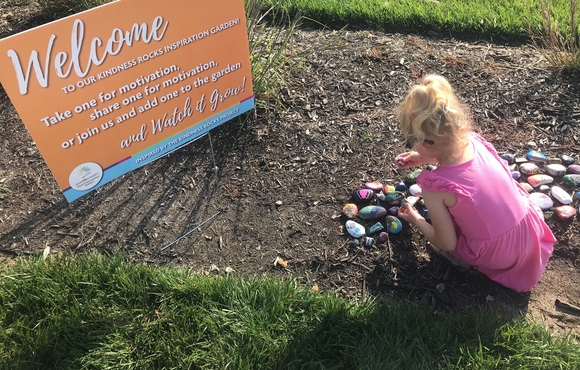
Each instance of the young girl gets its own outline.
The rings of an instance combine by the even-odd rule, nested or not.
[[[553,249],[556,239],[544,220],[541,210],[530,201],[527,192],[513,179],[505,161],[500,158],[492,145],[472,130],[471,119],[465,106],[459,102],[447,80],[440,76],[430,75],[425,78],[422,83],[412,88],[397,110],[401,130],[411,151],[400,154],[395,161],[399,168],[408,168],[429,163],[438,163],[434,171],[423,170],[416,182],[421,186],[425,205],[430,213],[431,225],[409,205],[400,208],[399,217],[417,227],[430,243],[432,248],[456,265],[463,267],[473,266],[495,281],[518,292],[530,291],[541,278]]]

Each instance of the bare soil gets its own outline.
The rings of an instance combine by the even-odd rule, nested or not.
[[[540,53],[530,47],[459,41],[451,39],[362,31],[326,32],[301,29],[294,35],[293,52],[311,51],[302,62],[288,67],[291,74],[279,97],[286,109],[258,109],[244,121],[231,121],[182,149],[118,179],[68,205],[37,148],[4,91],[0,89],[0,186],[10,191],[0,202],[0,257],[9,264],[18,256],[41,255],[48,246],[52,254],[78,254],[93,251],[109,254],[120,253],[133,260],[153,265],[180,265],[209,274],[273,276],[294,279],[308,288],[314,287],[353,299],[374,296],[387,296],[400,301],[423,304],[438,310],[456,309],[467,310],[482,306],[493,307],[509,317],[527,315],[556,333],[580,335],[580,316],[556,301],[580,307],[580,223],[578,217],[564,222],[556,218],[548,221],[558,240],[544,277],[531,293],[518,294],[493,282],[477,271],[459,272],[427,252],[424,238],[407,225],[386,243],[367,248],[351,246],[341,212],[355,190],[373,179],[392,186],[410,172],[397,169],[392,160],[403,150],[393,110],[411,85],[428,72],[445,75],[472,109],[478,131],[500,151],[522,156],[533,147],[551,157],[566,154],[580,160],[580,77],[550,67]],[[34,25],[30,11],[14,2],[0,0],[0,38]],[[574,207],[580,204],[575,194]]]

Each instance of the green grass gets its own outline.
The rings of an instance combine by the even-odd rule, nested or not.
[[[391,303],[379,300],[354,303],[329,294],[317,293],[302,289],[290,281],[251,278],[211,277],[175,268],[156,268],[125,262],[120,258],[93,255],[72,258],[20,260],[16,266],[4,266],[0,271],[0,369],[7,369],[357,369],[494,369],[501,368],[554,369],[580,369],[580,347],[569,338],[556,338],[541,328],[523,321],[505,322],[491,312],[437,313],[419,306]]]

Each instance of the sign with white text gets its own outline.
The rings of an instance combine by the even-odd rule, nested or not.
[[[107,4],[0,40],[0,80],[68,201],[72,201],[124,174],[156,159],[197,138],[223,123],[253,108],[254,102],[243,0],[124,0]]]

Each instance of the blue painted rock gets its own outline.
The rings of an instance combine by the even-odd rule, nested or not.
[[[395,186],[395,190],[397,191],[404,192],[407,188],[406,184],[405,183],[401,181],[402,182],[398,182]]]
[[[518,171],[511,171],[511,175],[514,180],[518,180],[521,176],[521,173]]]
[[[386,194],[386,200],[389,205],[401,205],[401,201],[405,198],[405,194],[401,192],[394,192]]]
[[[531,161],[543,163],[545,163],[547,159],[545,155],[539,151],[531,150],[526,154],[526,158]]]
[[[561,155],[560,158],[562,160],[562,164],[566,166],[568,166],[575,163],[575,159],[569,156],[565,155]]]
[[[524,183],[520,183],[520,184],[524,189],[525,190],[529,193],[531,193],[535,190],[534,189],[529,183],[523,182]]]
[[[370,206],[366,206],[359,210],[358,215],[361,218],[367,220],[374,219],[382,217],[384,217],[387,213],[386,209],[384,207],[373,205],[368,205]]]
[[[553,216],[553,212],[551,211],[545,211],[544,213],[543,211],[544,219],[545,221],[546,219],[546,221],[552,218]]]
[[[389,208],[387,212],[388,212],[389,215],[397,216],[400,207],[398,206],[393,206]]]
[[[379,191],[383,189],[384,187],[385,186],[381,183],[377,181],[372,181],[374,182],[367,182],[365,183],[365,187],[374,191]]]
[[[421,197],[422,195],[422,190],[419,184],[414,184],[409,187],[409,192],[411,195]]]
[[[546,174],[547,174],[553,177],[560,177],[566,174],[567,168],[564,166],[560,164],[548,164],[545,169]]]
[[[510,165],[515,163],[515,156],[513,154],[507,153],[503,153],[505,154],[501,154],[500,157],[508,162]]]
[[[562,160],[559,158],[547,158],[547,159],[546,163],[549,164],[562,164]]]
[[[567,171],[570,174],[580,174],[580,165],[572,164],[568,166]]]
[[[430,216],[428,211],[425,207],[425,209],[421,210],[421,215],[424,219],[428,221],[430,220]]]
[[[420,174],[422,170],[421,169],[417,169],[412,172],[406,175],[405,180],[406,183],[415,183],[417,178]]]
[[[402,229],[402,224],[400,220],[396,217],[389,215],[385,217],[385,223],[389,232],[394,234],[399,233]]]
[[[384,227],[382,223],[378,222],[376,223],[370,227],[367,233],[368,235],[373,234],[378,232],[384,230]]]
[[[572,197],[563,189],[557,186],[553,186],[551,189],[551,195],[557,200],[564,205],[567,205],[572,203],[573,201]]]
[[[387,241],[389,237],[387,232],[380,232],[377,239],[379,243],[383,243]]]
[[[540,174],[536,175],[535,175],[528,177],[527,182],[535,188],[541,186],[539,185],[544,185],[552,183],[554,180],[551,176]]]
[[[375,193],[372,190],[368,189],[358,189],[353,192],[353,199],[357,201],[364,201],[362,202],[370,201],[373,197]]]
[[[538,174],[541,172],[540,168],[535,163],[529,162],[525,162],[527,163],[524,163],[519,166],[519,170],[523,175],[530,176]]]
[[[566,185],[573,186],[573,187],[580,186],[580,174],[568,174],[563,177],[563,181]]]
[[[355,238],[359,238],[365,235],[365,228],[361,225],[354,221],[350,220],[346,221],[345,226],[347,231],[351,236]]]
[[[567,205],[563,205],[554,208],[554,212],[560,219],[565,220],[566,220],[573,217],[578,213],[574,207]]]
[[[382,192],[378,192],[380,193],[376,193],[376,197],[379,201],[386,202],[386,195]]]
[[[352,219],[356,217],[358,213],[358,207],[353,203],[347,203],[343,208],[343,213],[347,218]]]
[[[530,200],[535,204],[543,211],[550,209],[553,205],[553,202],[551,198],[547,195],[543,193],[531,193],[530,196]]]
[[[375,239],[374,239],[370,237],[366,237],[363,239],[363,243],[364,247],[370,249],[375,243]]]

